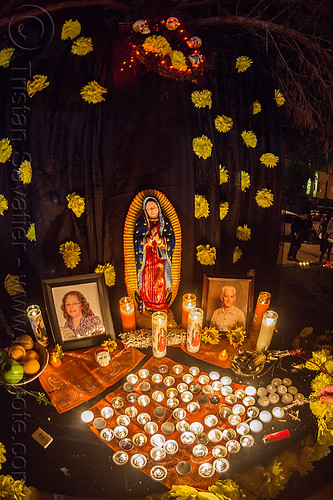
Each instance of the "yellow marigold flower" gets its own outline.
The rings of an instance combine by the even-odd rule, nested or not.
[[[105,99],[102,95],[102,94],[107,92],[107,89],[99,85],[96,81],[92,81],[86,85],[82,88],[80,93],[82,98],[86,101],[90,103],[97,103],[105,100]]]
[[[216,256],[216,247],[211,247],[208,243],[206,246],[202,245],[200,245],[196,247],[197,253],[196,255],[198,260],[200,264],[205,265],[213,265],[215,264]]]
[[[64,354],[62,346],[59,344],[55,344],[55,346],[51,352],[51,356],[52,358],[59,359],[64,356]]]
[[[0,194],[0,215],[3,215],[5,210],[8,210],[8,202],[4,195],[2,194]]]
[[[9,64],[15,50],[14,48],[5,48],[0,51],[0,66],[5,67],[5,68],[9,67]]]
[[[59,253],[63,256],[63,261],[64,259],[65,266],[71,269],[75,268],[78,264],[80,262],[81,258],[80,259],[81,250],[78,244],[71,241],[68,241],[60,245],[59,249]]]
[[[13,296],[18,295],[24,292],[24,289],[19,282],[19,276],[15,275],[7,274],[7,275],[4,281],[4,285],[7,292],[10,296]]]
[[[236,59],[236,64],[235,66],[238,71],[238,73],[243,72],[244,72],[252,65],[253,61],[247,56],[241,56]]]
[[[270,190],[266,188],[257,191],[256,197],[255,198],[256,202],[259,206],[263,208],[267,208],[273,205],[274,200],[274,196]]]
[[[106,265],[98,265],[95,269],[94,273],[103,273],[106,285],[110,287],[115,285],[116,277],[115,269],[114,266],[109,263],[104,264]]]
[[[181,51],[173,50],[170,55],[172,66],[179,71],[186,71],[187,67],[186,58],[182,52]]]
[[[72,21],[71,19],[66,21],[63,25],[61,35],[61,39],[64,40],[71,39],[71,40],[75,38],[80,34],[81,30],[81,25],[78,20]]]
[[[266,166],[272,168],[276,166],[279,160],[279,157],[271,153],[264,153],[260,158],[260,162]]]
[[[229,203],[227,202],[221,202],[220,205],[219,210],[220,220],[224,219],[226,216],[229,210]]]
[[[84,198],[78,195],[74,192],[72,193],[67,195],[66,198],[68,202],[68,208],[71,209],[78,218],[81,216],[85,209],[85,202]]]
[[[5,458],[6,450],[3,444],[0,441],[0,468],[1,470],[2,466],[1,464],[6,462],[6,456]]]
[[[230,479],[226,479],[224,480],[219,480],[213,485],[207,488],[212,493],[219,499],[241,500],[245,498],[242,491],[238,484],[234,481]]]
[[[48,86],[49,86],[50,82],[47,82],[47,76],[43,75],[34,75],[32,80],[28,80],[26,87],[27,88],[27,92],[29,97],[34,97],[35,93],[42,90]]]
[[[93,51],[93,48],[92,39],[87,37],[80,37],[74,41],[72,45],[71,52],[76,55],[82,56],[87,54],[92,51]]]
[[[250,147],[255,148],[257,144],[257,138],[253,131],[247,131],[243,130],[241,134],[242,137],[245,145],[249,148]]]
[[[4,163],[11,157],[12,153],[12,145],[10,144],[10,140],[7,138],[5,138],[0,140],[0,163]]]
[[[172,50],[168,42],[165,37],[161,36],[153,35],[146,38],[142,46],[145,51],[150,52],[159,53],[157,54],[164,55],[169,54]]]
[[[238,226],[237,230],[236,235],[239,240],[247,241],[248,240],[251,238],[251,230],[247,225],[247,224],[242,225],[244,226]]]
[[[203,108],[207,106],[210,108],[212,107],[212,95],[211,91],[205,89],[201,91],[193,91],[191,95],[191,99],[194,105],[199,108]]]
[[[220,165],[219,166],[219,181],[220,185],[221,185],[228,182],[229,180],[229,175],[228,170]]]
[[[35,227],[35,223],[31,223],[27,231],[26,236],[30,241],[36,241],[36,234]]]
[[[18,170],[20,180],[24,183],[22,184],[27,184],[31,183],[32,175],[32,170],[31,163],[28,161],[26,160],[22,162],[19,169]]]
[[[111,353],[115,350],[117,349],[117,342],[113,340],[109,339],[108,339],[104,341],[103,341],[101,345],[102,348],[106,349]]]
[[[206,159],[211,156],[211,153],[213,145],[211,140],[207,137],[207,136],[203,135],[200,137],[194,138],[192,142],[193,146],[193,150],[196,155],[200,158],[202,158]]]
[[[233,263],[235,263],[242,257],[243,253],[241,249],[237,246],[234,248],[233,255]]]
[[[241,189],[244,193],[250,186],[250,177],[249,173],[245,172],[246,171],[241,171]]]
[[[255,269],[253,268],[252,268],[247,272],[247,276],[252,277],[254,277],[256,273]]]
[[[280,90],[276,89],[274,91],[274,100],[275,100],[278,107],[284,105],[286,100],[283,94]]]
[[[220,132],[226,133],[226,132],[230,131],[233,126],[233,121],[231,117],[228,117],[224,115],[218,115],[215,119],[214,124],[215,122],[215,128]]]
[[[202,217],[207,218],[209,215],[209,204],[205,196],[199,195],[195,195],[195,218],[200,218]]]
[[[198,490],[197,490],[193,487],[185,485],[174,485],[169,492],[171,497],[180,500],[188,500],[197,499],[198,497]]]
[[[243,327],[237,327],[228,331],[226,334],[230,344],[231,345],[235,348],[243,344],[246,336],[246,332]]]
[[[205,327],[202,332],[201,335],[201,341],[206,344],[210,344],[215,345],[219,343],[220,339],[220,333],[218,329],[214,327]]]
[[[262,109],[260,102],[256,100],[256,101],[253,102],[252,111],[253,115],[260,113]]]

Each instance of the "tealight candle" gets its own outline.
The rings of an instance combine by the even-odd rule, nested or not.
[[[153,421],[149,421],[144,425],[144,429],[146,433],[152,435],[156,433],[158,429],[158,425],[157,423]]]
[[[218,458],[222,458],[226,456],[228,452],[225,446],[221,445],[217,445],[213,447],[212,452],[213,457]]]
[[[260,397],[266,396],[268,392],[266,388],[264,387],[259,387],[257,390],[257,395]]]
[[[128,417],[133,419],[134,418],[138,415],[138,411],[136,407],[134,406],[128,406],[124,411],[124,412]]]
[[[206,375],[200,375],[198,381],[201,385],[205,385],[209,383],[209,377]]]
[[[133,392],[132,392],[128,394],[126,398],[128,402],[132,404],[137,402],[139,395],[137,393]],[[118,409],[117,406],[114,406],[114,408]],[[121,404],[117,402],[116,405]],[[112,405],[112,402],[111,403]]]
[[[106,426],[106,422],[104,418],[100,417],[98,417],[94,419],[93,424],[95,428],[99,430],[104,428]]]
[[[160,374],[165,375],[167,372],[168,374],[169,369],[168,365],[164,364],[160,364],[162,365],[159,365],[158,370]]]
[[[137,422],[142,425],[144,425],[148,422],[151,421],[151,415],[150,417],[149,413],[139,413],[137,417]]]
[[[111,404],[114,409],[119,409],[123,407],[124,405],[124,399],[121,397],[115,397],[111,400]]]
[[[263,318],[263,314],[268,310],[270,304],[271,298],[271,294],[268,292],[263,291],[259,293],[255,310],[254,314],[252,327],[253,331],[258,331],[260,327]]]
[[[140,369],[138,373],[138,376],[143,379],[145,379],[149,377],[149,370],[147,369]]]
[[[254,443],[254,438],[252,435],[246,434],[244,435],[242,435],[239,440],[241,445],[241,446],[245,447],[249,447],[253,445]]]
[[[263,317],[259,334],[256,346],[256,350],[260,352],[268,348],[271,342],[272,338],[276,325],[278,317],[277,313],[271,310],[267,310],[263,315]]]
[[[135,313],[134,303],[132,298],[128,297],[124,297],[119,300],[119,305],[122,324],[123,330],[124,332],[129,331],[135,330],[136,328]]]
[[[286,394],[283,394],[281,399],[284,404],[290,404],[293,400],[293,395],[289,393],[284,393]]]
[[[242,403],[247,407],[253,406],[255,403],[255,398],[252,396],[246,396],[245,398],[244,396]]]
[[[169,435],[173,433],[175,429],[175,427],[173,423],[171,422],[164,422],[161,426],[161,433],[162,431],[164,435],[165,434]]]
[[[163,446],[167,454],[173,455],[173,454],[177,453],[178,449],[178,445],[177,441],[173,440],[166,440]]]
[[[288,387],[291,385],[292,385],[292,380],[290,378],[286,377],[285,378],[284,377],[282,381],[283,385],[284,385]]]
[[[156,383],[157,384],[161,383],[163,379],[163,378],[162,374],[158,374],[160,373],[156,374],[153,374],[152,377],[152,382]]]
[[[214,470],[219,473],[221,473],[226,472],[229,468],[229,462],[227,459],[223,458],[217,458],[213,463]]]
[[[121,439],[125,438],[128,434],[128,428],[125,426],[119,425],[114,428],[114,434],[116,438]]]
[[[124,388],[125,392],[132,392],[134,388],[134,384],[130,382],[125,382],[123,385],[123,390]]]
[[[130,451],[134,446],[134,445],[133,441],[129,438],[124,438],[119,441],[119,446],[122,450],[126,451]]]
[[[212,464],[208,462],[204,463],[203,463],[199,466],[198,471],[199,475],[204,478],[208,478],[212,476],[215,472],[214,468]]]
[[[177,397],[178,393],[178,390],[174,388],[168,388],[166,391],[166,395],[168,398],[172,398]]]
[[[269,401],[272,404],[276,404],[278,403],[280,398],[278,394],[276,393],[271,393],[268,395]]]
[[[235,426],[241,422],[241,417],[239,415],[231,414],[228,418],[228,423],[229,421],[230,425]]]
[[[222,383],[219,381],[217,380],[212,382],[212,387],[213,391],[218,392],[220,392],[222,387]]]
[[[296,387],[292,385],[288,387],[288,391],[290,394],[295,395],[298,391]]]
[[[284,385],[282,384],[277,387],[277,392],[280,396],[286,393],[287,391],[287,387]]]
[[[187,293],[183,295],[182,302],[182,319],[181,324],[182,328],[186,330],[187,329],[188,319],[189,312],[196,307],[196,295],[195,295],[191,293]]]
[[[115,464],[118,465],[123,465],[128,462],[129,457],[126,451],[117,451],[113,454],[112,458]]]
[[[163,481],[167,476],[167,470],[166,468],[162,466],[156,465],[150,470],[150,475],[154,480],[159,481]]]
[[[179,393],[181,393],[188,390],[188,385],[186,383],[182,382],[177,385],[177,391],[178,389]]]
[[[198,402],[190,402],[186,407],[188,412],[191,413],[195,413],[199,411],[200,410],[200,406]]]
[[[164,448],[160,446],[155,446],[157,447],[152,448],[150,452],[150,454],[151,458],[155,461],[159,461],[163,460],[166,456],[166,452]]]
[[[229,428],[225,429],[224,429],[222,433],[222,436],[225,441],[234,440],[236,437],[236,433],[235,429]]]
[[[200,371],[200,370],[197,366],[193,366],[189,368],[189,373],[194,377],[198,375]]]
[[[142,469],[147,463],[147,457],[144,455],[139,453],[135,453],[137,454],[132,455],[131,460],[130,459],[131,465],[135,468]]]
[[[181,420],[185,419],[186,415],[186,410],[183,408],[176,408],[173,412],[173,417],[177,420]]]
[[[296,393],[294,396],[294,400],[300,400],[300,401],[304,399],[304,395],[301,393]]]
[[[186,347],[187,351],[191,353],[195,353],[199,351],[200,347],[200,342],[202,329],[203,315],[203,310],[195,307],[189,312],[188,317],[187,330]]]
[[[81,420],[85,423],[89,423],[93,421],[94,417],[94,413],[92,411],[88,410],[87,410],[83,412],[82,412],[81,416]]]
[[[261,421],[254,419],[255,420],[251,420],[249,424],[250,428],[251,431],[257,433],[261,432],[263,428],[263,425]]]
[[[211,371],[209,374],[209,378],[213,381],[219,380],[220,376],[220,374],[216,371]]]
[[[221,379],[221,383],[226,386],[228,386],[232,383],[232,379],[228,376],[222,376]]]
[[[163,381],[164,385],[168,387],[169,387],[173,386],[175,382],[175,378],[171,376],[166,376]]]
[[[232,393],[233,391],[232,387],[228,385],[225,385],[221,387],[221,393],[224,397],[225,396]]]
[[[246,395],[245,391],[241,389],[237,389],[236,391],[235,389],[235,394],[237,397],[237,399],[243,399]]]
[[[263,411],[261,411],[259,415],[259,419],[264,423],[267,423],[271,421],[272,420],[272,416],[270,412],[265,410]]]
[[[218,359],[221,361],[226,361],[228,358],[228,354],[225,348],[224,350],[220,351],[218,355]]]
[[[113,439],[114,435],[112,429],[106,427],[102,429],[100,433],[100,437],[105,441],[109,442]]]
[[[175,374],[177,375],[182,373],[183,371],[183,366],[179,364],[175,365],[174,365],[172,369]]]
[[[139,384],[139,388],[141,391],[142,392],[148,392],[150,390],[151,386],[149,382],[145,381]]]
[[[154,401],[159,402],[163,401],[163,400],[165,397],[163,392],[157,390],[152,393],[151,397]]]
[[[184,374],[182,378],[183,380],[186,384],[190,384],[193,380],[194,376],[189,373],[185,374]]]
[[[221,400],[219,396],[215,395],[214,395],[209,398],[209,402],[213,405],[215,405],[219,404]]]
[[[235,440],[231,440],[226,443],[226,445],[227,451],[230,453],[236,453],[240,450],[241,446],[239,442],[240,441]]]
[[[239,404],[235,404],[232,409],[232,413],[236,415],[243,415],[245,412],[245,407],[243,405]]]
[[[157,358],[161,358],[166,355],[167,345],[167,313],[164,311],[155,311],[152,315],[152,348],[153,356]]]
[[[195,435],[194,433],[190,431],[185,431],[187,432],[183,432],[180,436],[181,441],[184,445],[188,445],[193,443],[195,440]]]
[[[107,419],[113,416],[114,412],[114,411],[111,407],[107,406],[105,407],[103,407],[101,411],[101,416],[106,419]]]
[[[168,408],[173,409],[178,407],[180,402],[179,401],[177,398],[168,398],[166,403]]]
[[[274,417],[279,419],[284,417],[285,413],[283,409],[279,407],[274,407],[272,410],[272,414]]]
[[[138,380],[138,376],[136,374],[130,373],[132,374],[127,375],[127,378],[126,376],[127,381],[134,385],[135,384],[136,384]]]
[[[185,461],[179,461],[176,466],[176,470],[179,475],[186,475],[190,473],[192,469],[191,465],[189,462]]]
[[[276,377],[272,379],[271,384],[276,385],[274,386],[278,386],[282,384],[282,380],[280,378]]]
[[[204,433],[200,433],[195,436],[195,442],[198,444],[202,444],[206,445],[209,441],[208,436],[207,434],[203,432]]]
[[[208,449],[205,445],[201,444],[198,444],[194,446],[192,450],[192,455],[197,458],[204,458],[208,453]]]
[[[132,440],[135,445],[136,446],[140,447],[144,446],[147,442],[147,436],[143,433],[137,433],[133,435]]]
[[[164,418],[166,415],[166,409],[164,407],[160,406],[159,407],[155,407],[153,411],[154,416],[159,419]]]
[[[259,406],[263,407],[267,407],[269,404],[269,398],[267,396],[263,396],[259,398],[258,401]]]
[[[250,429],[249,425],[245,422],[240,422],[236,427],[236,432],[240,435],[244,435],[248,433]]]
[[[202,394],[197,397],[197,402],[202,406],[206,404],[207,404],[208,400],[208,397],[206,395]]]
[[[257,391],[255,387],[253,386],[246,386],[244,390],[246,395],[254,397],[256,395]]]
[[[222,432],[218,429],[213,429],[208,432],[208,438],[212,443],[216,443],[222,440]]]
[[[277,391],[277,387],[275,385],[271,384],[270,384],[266,386],[267,392],[270,393],[275,393]]]
[[[228,394],[225,398],[226,403],[233,405],[234,404],[237,402],[237,396],[234,394]]]
[[[222,419],[227,419],[230,415],[232,412],[231,408],[227,406],[220,406],[219,410],[219,414]]]
[[[212,394],[213,393],[213,389],[211,385],[207,384],[204,386],[203,386],[202,390],[203,394],[207,395],[208,396]]]
[[[201,385],[196,383],[189,385],[189,387],[190,391],[194,394],[196,394],[200,393],[201,389]]]
[[[199,434],[203,432],[204,428],[201,422],[194,422],[190,424],[190,431],[194,433],[195,435]]]
[[[193,398],[193,394],[189,391],[185,391],[181,393],[181,397],[182,401],[187,402],[187,403],[191,401]]]
[[[259,414],[259,410],[258,408],[254,406],[250,406],[247,410],[247,416],[250,418],[256,418]]]
[[[118,425],[124,426],[128,426],[130,423],[130,418],[126,415],[121,415],[119,416],[118,416],[116,421]]]
[[[149,405],[150,401],[150,400],[149,396],[145,395],[142,395],[138,397],[137,402],[139,405],[145,407]]]
[[[218,424],[218,419],[216,415],[212,414],[210,414],[206,416],[204,420],[205,425],[209,427],[213,427]]]
[[[188,431],[190,429],[190,425],[187,421],[183,420],[179,421],[178,421],[176,425],[176,430],[180,433]]]

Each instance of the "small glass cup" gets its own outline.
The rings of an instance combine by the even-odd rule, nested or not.
[[[192,383],[191,385],[190,383],[189,390],[194,394],[199,394],[201,392],[202,388],[200,384],[196,383]]]
[[[153,416],[154,414],[155,418],[160,419],[164,418],[166,415],[166,410],[165,408],[161,406],[156,406],[153,411]]]
[[[203,444],[205,445],[209,443],[208,435],[205,433],[204,432],[197,434],[195,437],[195,442],[198,444]]]
[[[139,388],[141,391],[142,392],[148,392],[150,390],[151,386],[149,382],[145,381],[144,381],[139,384]]]
[[[164,364],[160,364],[158,368],[158,372],[163,375],[166,375],[164,374],[168,373],[169,369],[168,365]]]
[[[130,382],[126,382],[123,384],[123,388],[125,392],[132,392],[134,389],[134,384]]]

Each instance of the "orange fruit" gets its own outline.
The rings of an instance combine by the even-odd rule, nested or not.
[[[18,345],[15,344],[8,349],[8,356],[12,359],[16,361],[21,361],[25,358],[26,352],[24,347],[20,345],[16,344]]]
[[[30,350],[33,349],[34,345],[34,342],[31,336],[27,334],[22,334],[17,337],[15,341],[18,344],[23,346],[26,350]]]
[[[25,361],[27,361],[29,359],[36,359],[38,362],[40,357],[38,353],[39,352],[37,352],[33,350],[27,350],[26,353]]]
[[[24,372],[28,375],[35,375],[40,369],[40,363],[35,359],[28,359],[23,365]]]

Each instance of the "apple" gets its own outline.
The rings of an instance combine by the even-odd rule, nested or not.
[[[24,375],[24,371],[22,366],[21,365],[21,364],[14,360],[10,359],[9,359],[1,364],[1,369],[2,373],[1,375],[4,382],[10,384],[15,384],[19,382],[20,382]]]

